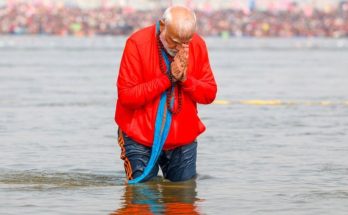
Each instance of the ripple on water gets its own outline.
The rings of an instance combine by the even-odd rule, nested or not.
[[[332,190],[315,190],[309,191],[305,193],[299,194],[294,197],[297,199],[317,201],[320,200],[339,199],[339,200],[348,199],[348,190],[338,190],[334,189]]]
[[[116,175],[109,175],[95,174],[76,172],[63,172],[41,171],[35,171],[27,170],[25,171],[1,171],[0,178],[0,184],[4,184],[6,188],[13,189],[20,187],[21,189],[25,188],[32,189],[53,189],[51,188],[68,189],[90,187],[119,186],[124,184],[124,178]]]

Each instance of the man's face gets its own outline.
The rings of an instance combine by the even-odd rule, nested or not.
[[[171,56],[175,56],[176,54],[181,48],[183,44],[188,44],[190,41],[192,37],[192,35],[188,40],[182,39],[181,39],[177,33],[173,28],[171,25],[165,25],[164,22],[161,21],[161,25],[162,29],[160,36],[160,38],[162,42],[164,47]]]

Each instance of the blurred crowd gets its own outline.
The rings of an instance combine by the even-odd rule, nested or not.
[[[63,36],[68,35],[82,36],[105,35],[128,35],[139,28],[150,25],[160,18],[163,10],[159,9],[149,11],[137,10],[127,7],[105,7],[86,9],[82,9],[77,7],[62,5],[54,5],[32,4],[22,2],[15,5],[0,7],[0,34],[30,34],[34,35],[38,34]],[[203,36],[241,37],[335,37],[348,37],[348,2],[341,2],[338,6],[330,10],[320,10],[313,7],[305,8],[300,7],[294,3],[285,10],[270,11],[233,9],[213,10],[200,10],[196,11],[198,22],[198,30]]]

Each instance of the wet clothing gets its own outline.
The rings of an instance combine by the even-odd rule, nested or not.
[[[152,146],[154,138],[154,129],[157,111],[159,103],[160,95],[168,89],[171,85],[167,76],[160,71],[159,60],[164,60],[159,57],[159,50],[155,30],[155,25],[154,25],[138,31],[129,37],[126,43],[120,66],[117,82],[118,94],[115,116],[115,120],[121,130],[125,132],[131,139],[138,143],[148,147]],[[173,115],[170,130],[164,146],[164,150],[173,149],[177,147],[192,143],[205,129],[205,127],[199,118],[197,112],[197,103],[206,104],[212,103],[216,96],[217,88],[215,81],[209,62],[207,50],[205,43],[201,37],[195,34],[189,44],[189,59],[187,73],[187,80],[182,83],[183,98],[182,99],[182,110],[177,114]],[[176,95],[174,104],[178,104]]]
[[[175,182],[188,180],[192,178],[196,175],[197,142],[193,141],[192,143],[184,145],[171,150],[163,150],[157,162],[157,163],[148,176],[144,181],[149,180],[157,175],[160,167],[162,171],[164,178]],[[130,180],[140,176],[143,172],[150,158],[151,152],[151,148],[140,144],[131,139],[128,135],[123,132],[119,130],[119,134],[118,138],[121,149],[121,157],[124,161],[124,165],[127,177]]]

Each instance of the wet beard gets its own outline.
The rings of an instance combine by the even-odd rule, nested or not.
[[[160,33],[160,38],[161,42],[163,45],[163,46],[167,52],[167,53],[173,57],[176,55],[177,51],[173,49],[169,49],[168,46],[168,45],[166,41],[163,37],[163,33]]]

